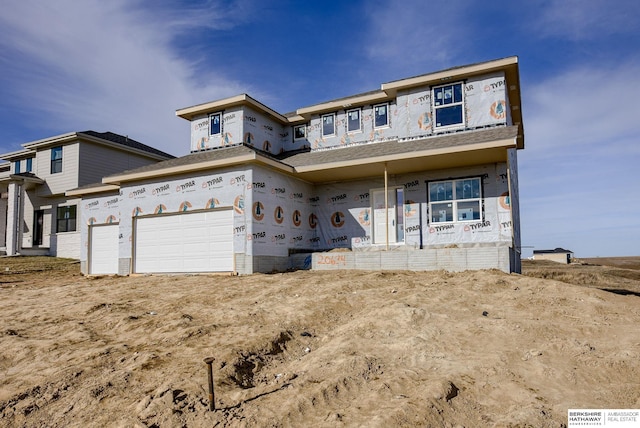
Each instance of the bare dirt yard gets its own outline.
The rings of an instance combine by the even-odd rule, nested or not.
[[[320,427],[360,426],[373,427],[566,427],[568,408],[640,408],[640,257],[569,265],[526,261],[523,275],[490,271],[460,272],[298,272],[244,276],[153,276],[88,278],[79,274],[79,265],[70,259],[32,258],[0,258],[0,427],[211,427],[215,426]],[[214,357],[215,411],[210,411],[206,357]]]

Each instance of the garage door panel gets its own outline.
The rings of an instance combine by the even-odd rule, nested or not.
[[[108,225],[101,225],[91,226],[90,232],[89,253],[89,273],[94,275],[101,274],[118,274],[119,242],[119,224],[110,224]]]
[[[189,213],[145,218],[141,217],[136,220],[134,271],[140,273],[166,272],[202,272],[233,271],[233,210],[221,210],[208,212]]]

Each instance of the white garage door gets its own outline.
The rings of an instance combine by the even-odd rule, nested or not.
[[[119,224],[109,224],[107,225],[90,225],[90,232],[89,255],[89,274],[118,274],[119,240]]]
[[[135,226],[134,255],[134,273],[177,273],[200,272],[232,272],[234,268],[233,247],[233,210],[229,209],[136,218]]]

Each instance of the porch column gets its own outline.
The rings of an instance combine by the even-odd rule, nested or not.
[[[6,254],[10,256],[18,254],[20,249],[21,231],[21,207],[22,187],[19,183],[11,182],[8,186],[7,215],[6,232]]]
[[[388,179],[387,164],[385,161],[384,166],[384,184],[385,206],[385,221],[386,225],[385,229],[386,237],[385,236],[386,249],[388,252],[389,248],[389,226],[388,197]]]

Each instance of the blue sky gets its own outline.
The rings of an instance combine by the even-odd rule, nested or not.
[[[189,123],[175,116],[177,109],[245,92],[281,113],[337,98],[380,88],[381,83],[452,67],[515,55],[519,57],[526,149],[519,152],[520,185],[524,255],[530,255],[533,249],[568,248],[578,257],[640,255],[640,3],[636,0],[564,0],[505,2],[464,0],[334,1],[285,1],[253,0],[167,1],[102,0],[0,1],[0,153],[19,150],[23,143],[73,131],[114,131],[179,156],[189,152]]]

